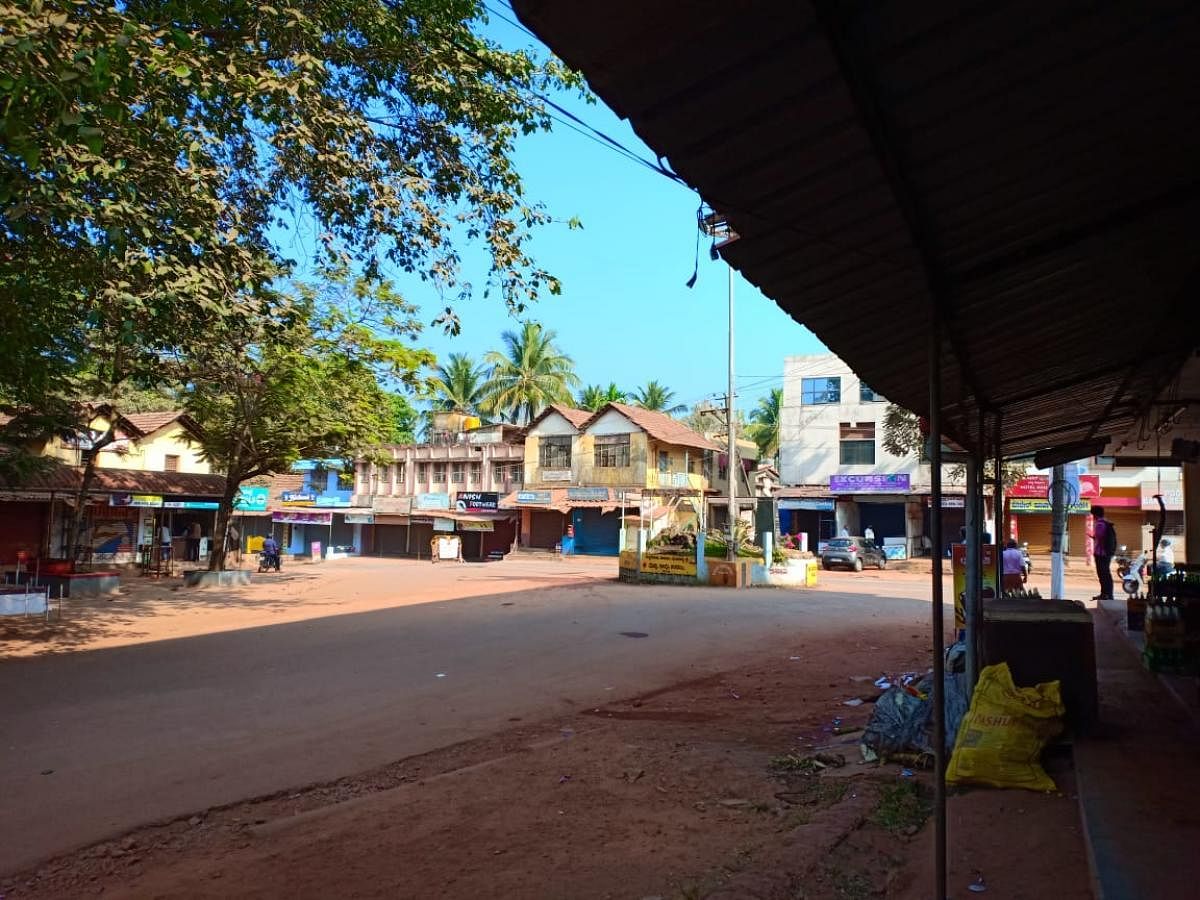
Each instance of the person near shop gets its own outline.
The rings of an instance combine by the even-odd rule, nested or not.
[[[1092,513],[1094,518],[1093,535],[1093,555],[1101,593],[1092,600],[1112,600],[1114,587],[1111,565],[1117,546],[1117,536],[1115,528],[1105,517],[1105,509],[1101,506],[1093,506]]]
[[[1172,543],[1169,539],[1164,537],[1159,542],[1156,552],[1155,572],[1159,577],[1163,577],[1171,573],[1174,569],[1174,555]]]
[[[875,538],[875,534],[871,526],[867,526],[864,531],[863,537],[867,541],[874,542]]]
[[[167,524],[163,523],[160,528],[161,559],[165,561],[170,559],[171,555],[172,537],[170,529]]]
[[[191,561],[199,561],[200,557],[200,543],[203,535],[202,528],[198,521],[192,523],[189,528],[187,534],[188,559]]]
[[[1023,557],[1016,541],[1009,539],[1002,554],[1002,592],[1007,593],[1021,590],[1026,580],[1023,563]]]

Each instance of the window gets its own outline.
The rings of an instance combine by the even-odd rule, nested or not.
[[[840,423],[839,461],[841,465],[870,465],[875,463],[875,422],[853,425],[846,423]]]
[[[442,462],[437,462],[433,464],[433,475],[432,479],[434,483],[441,484],[446,483],[446,464]]]
[[[482,478],[482,463],[478,461],[470,462],[469,473],[469,482],[473,485],[479,485]]]
[[[418,482],[423,484],[428,481],[429,477],[430,464],[427,462],[419,462],[417,465],[417,476]]]
[[[824,377],[820,378],[802,378],[802,395],[801,402],[805,405],[827,405],[840,403],[840,377]]]
[[[179,470],[180,457],[177,455],[166,455],[164,462],[164,471],[171,472],[178,472]]]
[[[454,462],[451,467],[451,481],[456,484],[463,484],[465,479],[466,464],[459,462]]]
[[[668,473],[670,469],[670,456],[668,451],[658,451],[658,473]]]
[[[864,403],[877,402],[885,402],[885,398],[876,392],[864,383],[860,382],[860,402]]]
[[[512,483],[519,484],[523,483],[523,464],[513,464],[513,466],[509,469],[508,476]]]
[[[539,448],[539,462],[541,467],[555,469],[569,468],[571,464],[571,436],[567,435],[560,436],[547,436],[541,438]]]
[[[599,435],[595,436],[594,455],[594,463],[596,467],[610,468],[619,467],[628,467],[630,463],[630,434],[616,434],[614,435]]]
[[[395,464],[393,471],[394,473],[394,483],[400,484],[404,484],[406,480],[406,464],[402,462]]]
[[[696,468],[696,462],[694,454],[687,454],[687,463],[686,467],[689,474],[695,474]]]

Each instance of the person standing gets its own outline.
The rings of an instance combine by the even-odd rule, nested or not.
[[[1105,509],[1101,506],[1092,506],[1092,514],[1094,518],[1093,531],[1093,555],[1100,587],[1100,594],[1094,597],[1093,600],[1112,600],[1114,587],[1111,565],[1117,544],[1116,528],[1105,518]]]
[[[875,539],[875,534],[871,526],[867,526],[864,531],[863,535],[865,540],[873,542]]]
[[[1002,555],[1002,571],[1003,579],[1002,588],[1003,594],[1021,590],[1025,582],[1023,556],[1015,540],[1009,540]]]
[[[241,559],[240,546],[241,546],[240,537],[240,532],[236,525],[231,520],[228,526],[226,547],[227,552],[232,551],[236,559],[240,564]]]

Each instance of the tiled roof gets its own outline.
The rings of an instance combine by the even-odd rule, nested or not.
[[[538,415],[531,420],[526,427],[526,433],[552,413],[557,413],[567,420],[575,429],[580,429],[592,416],[591,411],[579,409],[558,403],[553,403],[548,406]]]
[[[303,473],[281,473],[253,478],[246,482],[246,486],[268,486],[268,496],[271,501],[279,501],[284,491],[300,491],[303,487],[305,477]]]
[[[589,426],[591,422],[597,420],[610,409],[617,411],[656,440],[669,444],[706,450],[718,451],[722,449],[716,444],[678,420],[663,412],[653,411],[622,403],[613,402],[607,404],[590,417],[583,427]]]
[[[131,425],[144,435],[148,435],[183,416],[183,411],[168,411],[126,414],[120,418]]]
[[[221,497],[227,480],[222,475],[97,468],[90,491],[96,493],[142,493],[168,496]],[[0,488],[14,490],[52,491],[66,493],[77,491],[82,479],[82,468],[64,465],[54,465],[43,472],[37,473],[19,484],[0,484]]]

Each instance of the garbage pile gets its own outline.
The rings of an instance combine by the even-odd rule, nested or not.
[[[896,759],[932,765],[932,671],[923,675],[907,672],[894,677],[884,675],[874,683],[885,692],[875,702],[874,711],[864,731],[860,748],[865,761]],[[944,708],[946,728],[946,752],[953,748],[960,723],[967,711],[968,704],[965,668],[965,646],[960,642],[947,649],[944,682]]]

